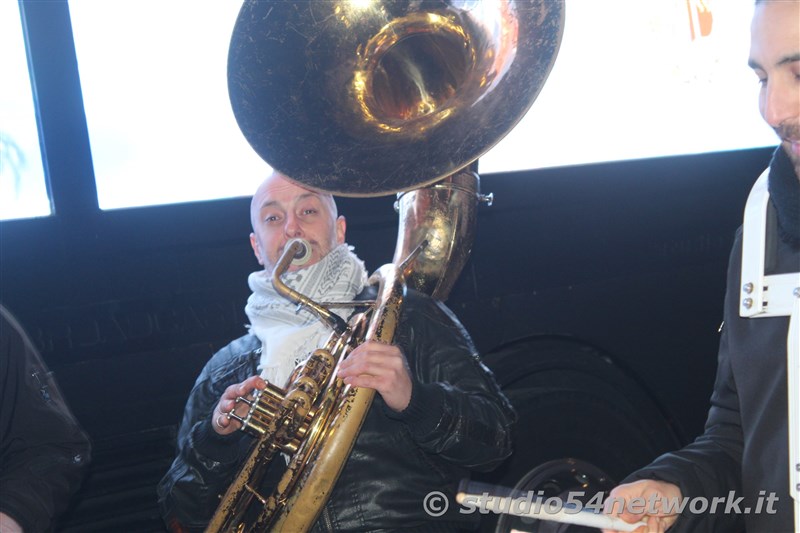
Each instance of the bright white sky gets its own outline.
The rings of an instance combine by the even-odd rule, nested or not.
[[[504,171],[775,145],[775,136],[757,114],[757,78],[746,65],[753,0],[689,0],[694,7],[711,9],[711,34],[691,39],[691,25],[698,29],[697,9],[690,18],[686,0],[567,0],[565,31],[556,65],[532,109],[510,134],[480,160],[482,174]],[[241,1],[231,0],[69,0],[101,208],[111,208],[250,195],[267,171],[266,165],[250,147],[236,125],[227,95],[226,60],[230,35]],[[8,108],[19,108],[20,94],[0,91],[0,135],[4,130]],[[11,118],[11,130],[31,134],[30,119]],[[8,23],[0,22],[0,47],[15,36],[4,30]],[[0,9],[0,21],[9,20],[5,12],[17,2],[4,2]]]
[[[0,220],[34,216],[45,216],[51,213],[46,190],[38,139],[38,135],[18,5],[15,1],[0,1],[0,146]]]
[[[693,4],[705,4],[712,12],[711,34],[692,40],[686,0],[567,0],[564,37],[555,65],[541,93],[521,123],[480,161],[481,172],[547,167],[777,145],[777,137],[758,115],[758,79],[747,64],[753,0],[689,0]]]

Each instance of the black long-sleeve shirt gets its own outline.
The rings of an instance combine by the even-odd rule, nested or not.
[[[724,315],[724,326],[720,344],[717,375],[704,434],[685,448],[658,458],[654,463],[630,476],[626,481],[641,479],[658,479],[678,485],[685,498],[726,498],[715,512],[693,513],[685,511],[670,530],[678,532],[736,532],[745,527],[748,533],[793,533],[793,501],[789,492],[787,390],[787,335],[790,317],[744,318],[739,316],[739,293],[741,285],[742,234],[740,229],[731,255]],[[769,189],[778,225],[767,229],[776,235],[774,253],[770,256],[767,275],[800,271],[800,182],[785,152],[780,147],[771,161]]]

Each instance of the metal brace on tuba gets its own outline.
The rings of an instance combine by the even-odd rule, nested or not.
[[[398,199],[400,224],[393,262],[380,268],[369,280],[380,286],[374,305],[345,322],[327,307],[287,288],[279,278],[303,246],[299,241],[288,245],[272,276],[277,292],[309,309],[333,329],[328,341],[295,370],[285,390],[270,383],[260,394],[239,400],[248,404],[248,414],[237,419],[256,438],[251,452],[224,496],[206,531],[212,532],[306,531],[313,526],[333,490],[371,404],[375,390],[346,386],[336,376],[336,367],[352,349],[367,340],[392,343],[407,286],[445,300],[470,253],[478,204],[490,200],[480,193],[478,174],[468,167],[511,130],[530,107],[548,77],[560,45],[564,22],[564,0],[333,0],[324,2],[245,0],[235,23],[228,58],[228,87],[234,114],[247,141],[271,167],[304,187],[345,196],[366,197],[402,193]],[[275,487],[261,487],[269,463],[281,454],[289,457],[287,469]]]

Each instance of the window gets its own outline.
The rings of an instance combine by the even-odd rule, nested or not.
[[[555,67],[531,110],[510,134],[481,159],[480,170],[484,173],[776,145],[775,135],[760,119],[757,108],[758,81],[747,66],[752,1],[706,0],[567,0],[565,32]],[[250,195],[269,169],[244,140],[230,109],[227,90],[226,65],[229,40],[241,2],[212,0],[114,0],[69,0],[70,9],[100,205],[103,209]]]
[[[0,85],[0,220],[51,215],[50,203],[47,192],[34,109],[34,102],[29,75],[18,3],[13,0],[0,3],[0,75],[3,81]]]
[[[227,91],[226,66],[230,36],[241,3],[236,1],[136,0],[70,0],[69,4],[100,207],[104,209],[251,195],[270,169],[250,147],[240,131],[231,110]]]
[[[559,53],[549,77],[535,103],[515,129],[479,161],[483,173],[730,150],[777,145],[777,136],[758,115],[758,79],[747,65],[753,1],[707,0],[660,0],[654,3],[640,0],[566,0],[565,29]]]

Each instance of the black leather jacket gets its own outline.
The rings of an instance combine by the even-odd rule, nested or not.
[[[465,329],[445,306],[421,294],[408,291],[395,341],[407,358],[413,380],[411,404],[401,413],[394,412],[376,395],[350,457],[329,500],[314,528],[318,531],[367,531],[415,528],[427,531],[468,527],[479,517],[459,512],[454,496],[458,481],[468,476],[469,470],[491,470],[511,454],[509,429],[516,416],[488,370],[483,366]],[[250,334],[234,341],[214,355],[198,378],[190,395],[178,436],[178,456],[157,489],[164,518],[173,529],[202,530],[217,506],[218,496],[225,491],[254,440],[240,431],[222,438],[212,430],[210,416],[225,388],[257,373],[260,342]],[[438,490],[448,497],[449,511],[435,518],[426,513],[423,503],[427,494]]]

